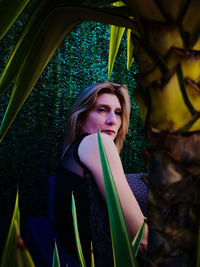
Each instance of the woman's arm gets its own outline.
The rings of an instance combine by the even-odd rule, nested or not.
[[[120,200],[125,217],[127,223],[131,238],[133,239],[145,219],[140,208],[129,186],[124,173],[122,165],[121,160],[116,147],[110,136],[101,133],[101,137],[106,151],[107,156],[113,176]],[[106,199],[106,196],[104,182],[101,164],[98,146],[97,138],[97,134],[92,134],[85,137],[82,141],[79,147],[78,151],[80,159],[87,167],[93,175],[99,189],[104,199]],[[141,244],[146,250],[147,244],[147,240],[148,230],[146,225],[145,233]]]

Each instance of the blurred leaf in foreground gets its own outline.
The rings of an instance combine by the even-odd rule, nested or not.
[[[12,219],[10,227],[2,256],[1,267],[9,267],[13,266],[18,267],[33,267],[35,266],[29,252],[25,246],[23,241],[20,235],[20,216],[18,204],[18,189],[17,191],[15,205]]]

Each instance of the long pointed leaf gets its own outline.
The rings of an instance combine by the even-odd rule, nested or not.
[[[93,249],[92,242],[91,245],[91,267],[95,267],[95,263],[94,258]]]
[[[109,81],[112,72],[116,56],[119,49],[119,48],[121,41],[125,28],[114,26],[112,25],[110,28],[110,44],[109,51],[108,68],[108,79]]]
[[[134,59],[133,54],[134,47],[131,34],[131,30],[129,28],[127,31],[127,70],[129,70],[132,63]]]
[[[0,3],[0,40],[1,40],[13,24],[17,19],[27,5],[30,1],[31,0],[1,0]]]
[[[136,260],[132,250],[132,247],[129,234],[118,195],[109,165],[103,145],[99,131],[98,132],[98,142],[101,161],[105,187],[107,204],[109,216],[112,241],[113,249],[114,260],[115,266],[122,267],[120,266],[132,267],[137,266]]]
[[[53,255],[53,260],[52,267],[60,267],[60,263],[58,251],[57,246],[55,241],[55,245]]]
[[[18,205],[18,192],[17,190],[15,205],[10,227],[8,234],[3,252],[2,259],[0,266],[3,267],[8,267],[12,266],[21,267],[33,267],[35,266],[30,255],[23,242],[20,235],[20,217]]]
[[[35,38],[35,43],[32,39],[32,46],[30,51],[28,55],[27,54],[21,69],[21,71],[16,79],[16,82],[13,89],[9,103],[2,121],[0,132],[0,141],[2,140],[11,124],[15,118],[18,112],[30,93],[41,73],[52,56],[58,47],[65,37],[70,31],[78,22],[74,22],[74,18],[65,12],[53,12],[44,22],[41,26]]]
[[[145,228],[145,223],[146,225],[145,221],[144,221],[136,235],[132,243],[133,251],[135,256],[137,256],[137,255],[139,248],[141,242],[144,234]]]
[[[110,27],[110,40],[109,51],[108,68],[108,79],[109,81],[112,72],[116,56],[119,49],[119,48],[123,34],[125,29],[124,27],[120,27],[112,25]],[[118,2],[113,4],[115,6],[122,6],[125,4],[121,1]]]
[[[77,249],[79,260],[81,267],[86,267],[86,265],[83,253],[81,244],[80,239],[78,227],[77,217],[76,208],[73,192],[72,195],[72,209],[73,221],[75,236]]]
[[[7,63],[0,78],[0,95],[2,95],[9,87],[15,79],[21,68],[24,64],[25,59],[31,48],[32,43],[37,32],[44,18],[48,13],[51,6],[47,5],[47,1],[46,0],[42,1],[41,1],[34,11],[26,25],[24,30],[21,35]]]

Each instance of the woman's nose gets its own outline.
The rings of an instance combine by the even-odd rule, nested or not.
[[[111,112],[107,115],[106,123],[107,122],[109,124],[115,124],[116,122],[116,117],[115,113]]]

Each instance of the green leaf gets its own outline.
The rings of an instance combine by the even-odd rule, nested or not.
[[[69,16],[69,12],[62,9],[56,9],[46,16],[45,17],[40,26],[38,26],[37,33],[33,34],[36,37],[32,39],[30,47],[27,51],[27,53],[21,66],[11,95],[10,100],[1,124],[0,133],[0,141],[2,140],[21,107],[29,95],[32,89],[42,72],[48,62],[58,47],[65,37],[78,22],[74,20],[73,15]],[[11,69],[17,67],[12,64]],[[29,37],[31,38],[33,36],[31,34]]]
[[[55,245],[53,255],[53,260],[52,267],[60,267],[60,263],[58,251],[57,246],[55,241]]]
[[[81,267],[86,267],[86,265],[82,250],[82,246],[81,245],[79,233],[78,226],[77,218],[76,207],[73,192],[72,195],[72,209],[73,221],[75,236],[76,243],[78,256],[79,258],[79,260]]]
[[[113,69],[114,63],[117,53],[118,52],[121,41],[125,28],[115,26],[111,25],[110,30],[110,42],[109,51],[108,68],[108,80],[109,80]]]
[[[113,69],[114,63],[117,53],[118,52],[122,37],[125,29],[124,27],[120,27],[112,25],[110,27],[110,38],[109,51],[108,68],[108,80],[109,80]],[[113,4],[114,6],[118,6],[119,7],[124,5],[125,4],[121,1],[118,2]]]
[[[6,241],[2,256],[2,260],[0,266],[3,267],[9,267],[13,266],[20,267],[33,267],[35,266],[30,255],[30,254],[26,248],[20,235],[20,217],[18,203],[18,189],[17,191],[15,205],[13,214],[10,227]]]
[[[125,220],[120,202],[112,175],[106,155],[99,131],[98,132],[98,142],[101,161],[105,187],[107,204],[109,216],[111,235],[112,240],[113,252],[115,266],[119,267],[124,266],[129,267],[133,267],[137,266],[136,259],[133,252],[130,238]]]
[[[127,31],[127,70],[129,70],[132,63],[134,59],[133,54],[134,47],[131,34],[132,31],[129,28]]]
[[[0,95],[1,95],[9,88],[12,83],[16,78],[17,74],[19,74],[23,66],[26,59],[26,57],[32,48],[32,44],[37,32],[45,17],[48,13],[50,9],[51,6],[46,3],[49,0],[43,0],[45,1],[41,1],[29,19],[18,41],[15,46],[11,55],[4,69],[0,78]],[[29,64],[28,68],[31,69],[31,65]]]
[[[30,1],[31,0],[1,0],[0,3],[0,41],[8,31],[10,28],[14,23],[27,5]]]
[[[95,263],[94,258],[93,249],[92,242],[91,245],[91,267],[95,267]]]
[[[136,235],[132,243],[133,251],[135,256],[137,256],[137,255],[139,248],[141,242],[144,234],[145,229],[145,225],[146,225],[145,221],[144,221]]]

